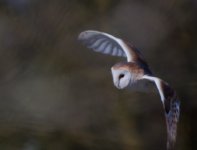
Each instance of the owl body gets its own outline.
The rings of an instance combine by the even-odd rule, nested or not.
[[[119,89],[123,89],[128,88],[137,91],[149,91],[150,87],[150,82],[156,87],[161,99],[163,106],[166,120],[167,130],[167,150],[172,150],[174,146],[176,139],[177,124],[179,119],[180,111],[180,102],[177,96],[175,91],[171,88],[169,84],[161,79],[153,75],[147,63],[139,50],[137,50],[134,46],[123,40],[103,32],[95,31],[88,30],[81,33],[78,38],[83,44],[89,48],[94,50],[95,52],[99,52],[104,54],[108,54],[113,56],[126,57],[128,62],[120,62],[111,67],[112,76],[114,85]]]

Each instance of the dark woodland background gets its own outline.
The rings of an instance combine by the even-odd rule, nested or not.
[[[166,127],[161,103],[158,93],[139,93],[126,90],[118,90],[113,86],[110,69],[113,64],[124,59],[95,53],[81,45],[77,39],[78,34],[84,30],[91,29],[104,31],[122,38],[132,43],[141,50],[155,74],[167,81],[175,88],[181,101],[181,115],[176,146],[178,150],[197,150],[197,144],[197,62],[197,0],[191,0],[68,0],[0,0],[0,150],[7,150],[123,150],[165,150],[166,144]]]

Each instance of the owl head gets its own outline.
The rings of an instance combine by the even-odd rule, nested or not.
[[[131,82],[132,78],[132,75],[129,70],[129,66],[128,64],[124,62],[119,62],[121,63],[118,63],[113,66],[112,67],[111,69],[113,81],[114,85],[119,89],[123,89],[127,87],[128,87]]]

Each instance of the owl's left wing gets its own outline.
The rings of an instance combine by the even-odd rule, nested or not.
[[[94,51],[99,52],[106,54],[109,54],[113,56],[127,57],[127,61],[130,62],[140,62],[145,63],[144,59],[143,59],[141,54],[138,50],[121,39],[118,38],[109,34],[102,32],[90,30],[86,30],[88,31],[81,32],[78,38],[83,44],[89,48],[93,49]]]
[[[174,146],[176,140],[177,128],[177,124],[179,120],[180,112],[180,102],[177,96],[175,91],[169,86],[169,84],[160,79],[156,77],[145,75],[144,75],[143,79],[146,79],[155,83],[161,98],[161,100],[163,104],[165,113],[167,129],[167,150],[172,150]]]

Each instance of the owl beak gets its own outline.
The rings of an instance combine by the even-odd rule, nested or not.
[[[116,82],[115,85],[118,89],[121,89],[119,82]]]

